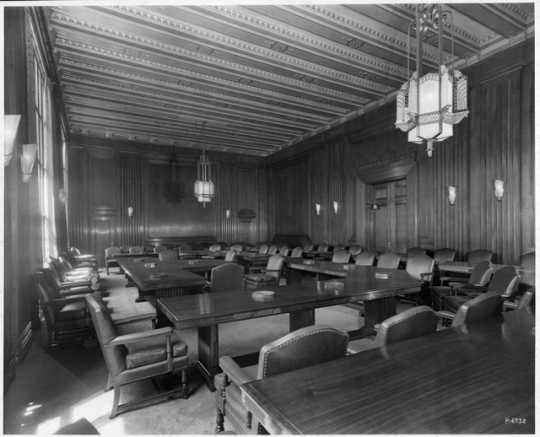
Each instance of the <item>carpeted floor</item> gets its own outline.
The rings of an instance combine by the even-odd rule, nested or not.
[[[107,373],[98,344],[94,342],[46,349],[41,346],[37,334],[28,355],[18,368],[16,376],[4,398],[4,434],[47,434],[84,416],[103,434],[210,434],[214,433],[215,413],[214,394],[209,391],[195,371],[189,373],[190,395],[189,399],[179,399],[123,414],[112,420],[108,418],[112,402],[112,391],[104,392]],[[219,333],[221,355],[239,355],[259,350],[261,346],[288,333],[288,314],[274,316],[230,323],[221,325]],[[328,325],[345,330],[358,329],[362,323],[357,311],[343,306],[336,306],[316,310],[316,323]],[[136,295],[135,288],[126,288],[124,276],[112,274],[103,278],[110,292],[109,305],[113,307],[132,302]],[[121,401],[139,397],[156,390],[151,381],[129,385],[123,392]],[[189,348],[191,357],[195,358],[197,354],[197,330],[184,330],[182,335]],[[375,347],[372,338],[355,342],[357,349]]]

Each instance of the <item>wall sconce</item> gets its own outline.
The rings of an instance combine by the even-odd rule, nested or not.
[[[504,193],[504,182],[503,180],[495,179],[494,182],[494,194],[498,201],[501,201],[503,197]]]
[[[13,150],[15,143],[16,138],[21,117],[21,115],[4,115],[4,166],[8,166],[12,158],[13,154]]]
[[[448,185],[448,201],[450,205],[454,205],[456,200],[457,191],[455,186],[450,185],[449,187]]]
[[[230,215],[231,215],[230,209],[227,209],[225,212],[226,219],[230,219]]]
[[[338,202],[334,200],[333,203],[333,209],[336,216],[338,214],[339,204]]]
[[[321,215],[320,214],[321,206],[319,203],[315,203],[315,211],[317,216]]]
[[[58,198],[60,202],[64,204],[66,201],[66,193],[64,188],[60,188],[58,194]]]
[[[132,206],[128,206],[127,210],[128,216],[128,217],[132,218],[134,213],[134,208]]]
[[[372,210],[377,210],[379,209],[379,205],[378,204],[374,202],[375,203],[367,203],[368,208]]]
[[[23,144],[21,157],[20,164],[21,162],[22,180],[26,184],[31,178],[32,174],[37,155],[37,151],[38,147],[37,144]]]

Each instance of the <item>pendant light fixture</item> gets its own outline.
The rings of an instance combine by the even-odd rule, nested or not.
[[[204,148],[197,164],[197,179],[194,184],[194,195],[197,199],[197,201],[203,204],[203,207],[212,200],[215,194],[214,185],[211,179],[211,164]]]
[[[445,25],[449,28],[451,40],[451,47],[452,61],[454,57],[454,35],[452,11],[443,11],[442,4],[416,4],[415,21],[409,24],[407,58],[407,74],[410,79],[404,83],[398,92],[396,100],[396,119],[395,126],[408,134],[408,141],[420,144],[426,141],[428,157],[432,157],[433,143],[443,141],[453,135],[453,125],[458,123],[468,115],[467,102],[467,78],[459,71],[445,66],[443,62],[443,37]],[[423,75],[423,40],[434,35],[437,36],[439,60],[436,71]],[[416,38],[416,71],[409,77],[410,41],[412,28]]]

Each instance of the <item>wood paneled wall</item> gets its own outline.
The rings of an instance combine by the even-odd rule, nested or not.
[[[272,181],[269,202],[272,211],[269,225],[275,233],[307,233],[314,242],[327,242],[331,244],[355,242],[374,250],[373,232],[375,213],[366,205],[373,201],[373,184],[407,178],[407,245],[431,248],[454,247],[462,257],[468,250],[487,247],[495,252],[497,262],[517,263],[520,254],[534,248],[534,42],[530,40],[483,61],[465,71],[469,79],[469,117],[454,128],[454,137],[436,145],[432,159],[427,157],[424,148],[407,142],[406,135],[394,127],[395,107],[392,103],[292,148],[281,151],[269,159],[270,177]],[[501,201],[495,200],[493,184],[496,178],[505,181],[505,195]],[[457,201],[455,205],[448,204],[448,185],[457,186]],[[336,216],[331,206],[334,199],[343,204]],[[321,216],[315,216],[314,202],[322,203]]]
[[[239,241],[254,243],[267,238],[266,172],[261,160],[245,158],[219,153],[209,153],[216,190],[216,198],[204,208],[193,196],[193,183],[196,178],[196,164],[201,151],[181,149],[176,150],[176,165],[171,168],[173,149],[144,146],[80,137],[72,137],[69,153],[70,180],[69,215],[69,236],[71,244],[102,257],[105,248],[112,245],[143,245],[148,237],[214,235],[218,240],[229,243]],[[238,211],[245,208],[253,210],[256,215],[252,222],[241,222],[238,217]],[[133,217],[128,216],[128,206],[134,207]],[[171,190],[180,189],[179,193],[168,194]],[[230,218],[226,218],[226,209],[231,211]]]

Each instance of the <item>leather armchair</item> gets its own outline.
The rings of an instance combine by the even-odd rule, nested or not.
[[[289,255],[290,250],[288,246],[285,245],[280,247],[279,252],[280,255],[286,257]]]
[[[224,260],[227,262],[235,262],[237,258],[237,252],[231,249],[232,250],[230,250],[226,252]]]
[[[425,335],[436,332],[437,328],[438,320],[437,314],[429,306],[418,306],[406,310],[383,321],[380,325],[377,335],[376,342],[380,345],[385,345]]]
[[[149,330],[123,335],[118,335],[114,324],[107,310],[91,295],[86,295],[86,301],[109,374],[107,386],[114,389],[113,403],[110,418],[127,411],[147,406],[178,396],[187,397],[186,370],[189,365],[187,353],[187,346],[178,336],[177,332],[170,327]],[[137,381],[179,371],[181,375],[181,384],[172,390],[137,401],[119,404],[121,387]]]
[[[109,275],[110,273],[110,267],[119,267],[117,260],[115,256],[121,253],[121,249],[118,247],[112,246],[114,247],[109,247],[105,249],[105,262],[106,274]]]
[[[67,255],[59,255],[58,260],[63,266],[66,270],[71,272],[90,275],[93,274],[98,275],[98,269],[96,264],[90,264],[86,263],[74,264],[72,263]]]
[[[213,292],[240,291],[244,290],[244,268],[238,264],[232,263],[228,263],[212,268],[210,276],[210,290]]]
[[[267,254],[269,249],[268,245],[264,244],[263,244],[259,247],[258,252],[258,254],[262,255],[266,255]]]
[[[350,252],[345,250],[334,250],[333,253],[332,258],[332,262],[335,263],[342,263],[344,264],[349,263],[351,256]]]
[[[308,252],[308,251],[312,251],[314,248],[314,244],[312,243],[308,243],[303,246],[303,251]]]
[[[348,249],[352,257],[354,257],[360,254],[364,250],[358,245],[351,245]]]
[[[478,249],[472,251],[468,253],[467,258],[468,263],[472,266],[474,266],[479,263],[485,261],[489,261],[491,264],[493,256],[493,252],[489,250],[485,249]]]
[[[159,251],[158,257],[159,261],[176,261],[178,258],[178,252],[175,250],[171,249],[167,249],[160,252]]]
[[[426,255],[417,255],[407,259],[406,270],[409,275],[416,279],[422,281],[421,289],[419,290],[419,294],[400,296],[400,299],[410,301],[416,304],[422,303],[427,304],[431,303],[430,287],[432,283],[434,274],[434,267],[435,263],[434,259]]]
[[[92,263],[97,264],[97,259],[95,255],[93,254],[81,254],[80,250],[78,248],[74,247],[70,247],[68,251],[69,258],[70,257],[73,261],[74,262],[88,262]]]
[[[454,327],[460,326],[484,320],[491,317],[499,316],[502,312],[503,302],[502,296],[496,292],[487,292],[477,296],[463,303],[458,309],[456,313],[444,310],[437,312],[438,317],[442,318],[444,324],[444,321],[452,321],[451,326]]]
[[[444,248],[440,249],[438,249],[434,251],[434,255],[433,257],[436,263],[440,264],[448,262],[452,262],[455,260],[456,252],[454,249]]]
[[[85,302],[85,295],[81,294],[74,294],[61,296],[56,293],[54,289],[47,282],[42,271],[39,271],[33,275],[34,283],[36,287],[38,298],[38,315],[41,327],[40,333],[44,345],[49,347],[64,343],[79,342],[91,337],[91,325]]]
[[[243,251],[243,245],[241,244],[233,244],[230,248],[230,250],[235,251],[233,252],[239,253]]]
[[[244,408],[241,398],[241,385],[251,381],[333,360],[345,356],[348,342],[348,334],[333,328],[314,325],[294,331],[277,340],[267,344],[261,348],[257,365],[248,367],[241,367],[229,356],[220,357],[220,366],[223,372],[215,377],[217,413],[216,424],[216,432],[223,432],[226,420],[237,433],[253,434],[264,431],[261,425],[254,423],[251,413]]]
[[[303,251],[302,247],[298,246],[292,250],[291,255],[292,258],[301,258],[303,255]]]
[[[380,255],[377,260],[377,267],[382,268],[397,269],[399,265],[400,261],[400,256],[396,254],[391,252],[387,252]]]
[[[355,263],[356,265],[367,266],[373,266],[376,257],[374,253],[370,252],[361,252],[360,254],[356,255],[355,259]]]
[[[273,255],[278,254],[278,247],[275,245],[271,245],[268,250],[267,254],[269,255]]]
[[[485,292],[494,292],[500,295],[503,300],[508,300],[513,298],[518,288],[519,278],[513,266],[506,266],[496,270],[487,287],[462,287],[457,289],[457,294],[453,295],[443,296],[443,310],[448,310],[453,312],[457,311],[460,306],[467,301]]]
[[[266,268],[263,268],[254,266],[249,268],[249,273],[245,277],[245,284],[247,289],[255,289],[264,286],[279,286],[285,258],[280,255],[272,255],[267,262]]]
[[[99,282],[93,279],[89,280],[77,280],[73,279],[65,280],[61,278],[57,271],[51,263],[48,268],[41,269],[45,275],[48,282],[51,286],[57,290],[60,295],[65,294],[88,293],[99,289]]]

